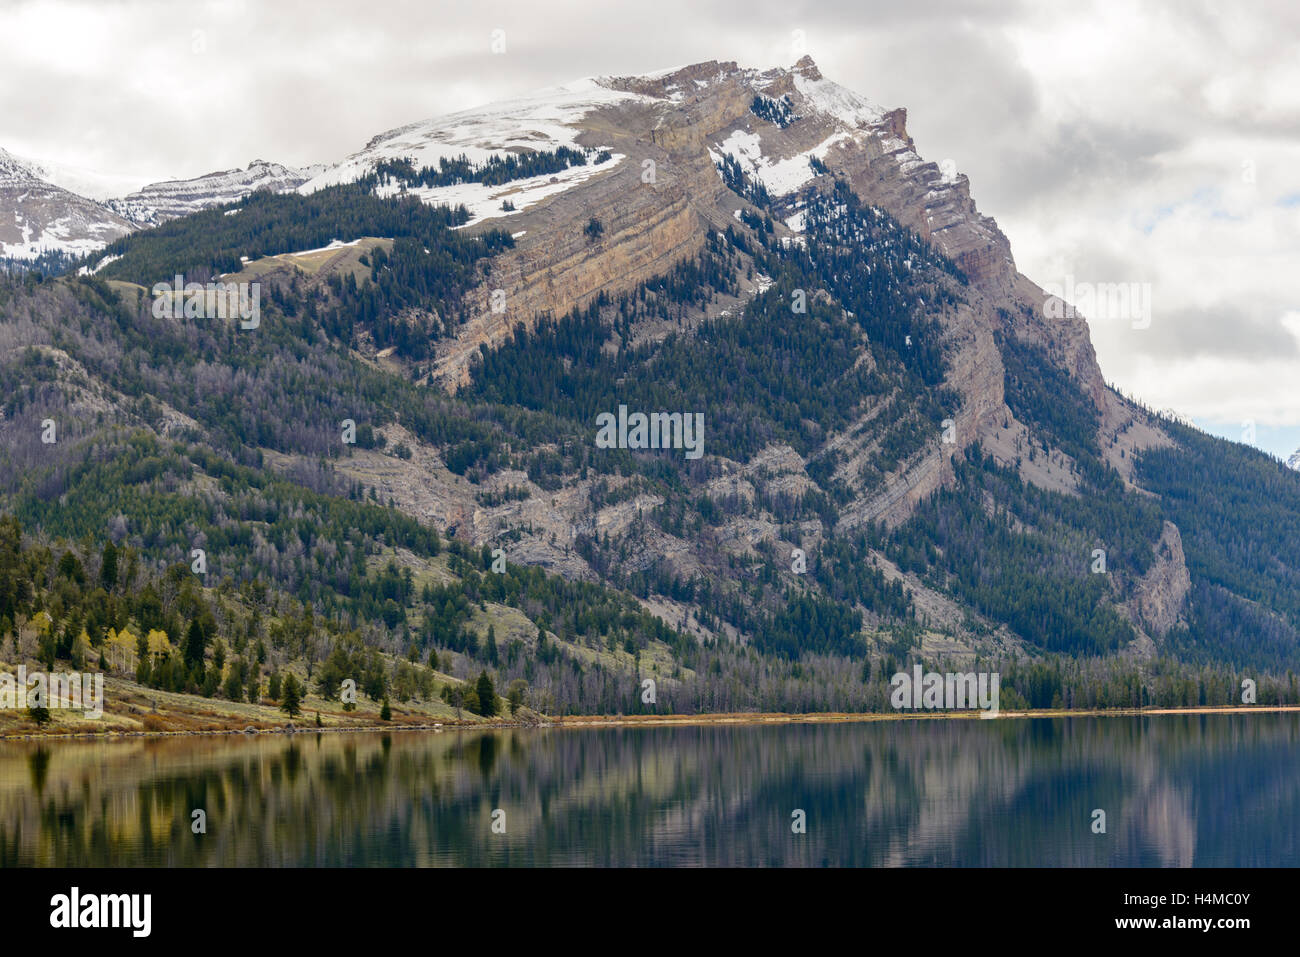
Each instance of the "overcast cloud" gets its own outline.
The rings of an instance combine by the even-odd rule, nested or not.
[[[635,73],[714,58],[760,67],[792,63],[792,31],[801,30],[823,73],[886,107],[906,106],[917,148],[928,160],[952,159],[971,179],[973,196],[1009,235],[1020,269],[1040,283],[1137,282],[1151,284],[1152,324],[1144,330],[1120,321],[1093,321],[1093,337],[1106,378],[1156,408],[1171,407],[1240,439],[1243,421],[1255,421],[1260,445],[1283,455],[1300,443],[1300,3],[1159,1],[1131,5],[1107,2],[764,2],[444,2],[326,0],[0,0],[0,146],[20,155],[103,172],[124,187],[245,165],[256,157],[296,165],[337,160],[388,128],[586,75]],[[491,35],[505,30],[505,53],[491,53]]]

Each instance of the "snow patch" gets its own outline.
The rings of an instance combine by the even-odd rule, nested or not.
[[[382,199],[397,196],[415,196],[428,205],[465,206],[471,218],[461,228],[492,218],[509,216],[536,204],[547,197],[563,192],[603,172],[616,168],[626,157],[622,154],[614,154],[611,159],[597,165],[574,166],[555,174],[547,174],[490,186],[478,183],[470,183],[438,187],[403,187],[396,184],[378,187],[374,193]],[[508,200],[516,207],[512,212],[501,209],[504,200]]]
[[[284,254],[291,256],[302,256],[355,246],[362,241],[360,238],[346,242],[338,240],[332,240],[327,246]],[[245,258],[241,256],[241,261]]]
[[[823,159],[834,145],[850,136],[846,131],[833,134],[814,147],[784,159],[772,160],[764,155],[760,135],[744,130],[735,130],[718,145],[718,150],[708,149],[714,163],[720,163],[724,154],[734,159],[746,174],[758,179],[772,196],[782,196],[797,191],[817,176],[810,165],[810,158]]]
[[[78,276],[92,275],[96,274],[110,264],[122,258],[120,255],[106,256],[99,261],[92,267],[83,266],[78,269]]]
[[[793,79],[796,89],[814,110],[832,116],[853,128],[865,127],[881,122],[884,117],[884,111],[857,93],[829,80],[813,80],[799,73],[793,73]]]
[[[302,184],[297,190],[305,195],[328,186],[352,182],[369,172],[379,161],[410,158],[416,167],[437,167],[440,159],[464,156],[476,164],[499,152],[529,150],[552,151],[561,146],[581,150],[576,141],[582,131],[576,124],[597,108],[633,100],[652,101],[647,97],[612,89],[591,78],[539,91],[533,95],[496,102],[402,127],[377,136],[363,149]],[[461,187],[442,187],[437,189],[457,189]]]

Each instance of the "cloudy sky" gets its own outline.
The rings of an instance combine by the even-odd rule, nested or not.
[[[586,75],[638,73],[713,58],[760,67],[791,64],[801,41],[826,75],[886,107],[906,106],[918,151],[929,160],[951,160],[970,176],[974,198],[1007,232],[1021,270],[1042,284],[1138,283],[1150,291],[1151,325],[1115,318],[1093,318],[1093,337],[1106,378],[1151,406],[1176,410],[1233,439],[1250,438],[1277,455],[1300,448],[1300,4],[1292,2],[1017,2],[727,0],[444,2],[431,0],[0,0],[0,147],[30,158],[97,171],[125,190],[149,181],[247,165],[255,157],[297,165],[340,159],[381,130]],[[504,52],[491,50],[496,30],[504,31]]]

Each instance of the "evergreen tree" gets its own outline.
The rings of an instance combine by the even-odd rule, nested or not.
[[[191,621],[187,634],[184,653],[186,663],[192,666],[203,664],[206,650],[206,636],[202,627],[196,619]]]
[[[118,572],[118,556],[116,547],[111,540],[105,544],[102,555],[101,568],[101,582],[106,591],[112,592],[117,582]]]
[[[284,678],[281,691],[283,699],[280,706],[282,711],[286,712],[291,719],[298,716],[301,710],[301,689],[295,676],[291,673]]]
[[[479,705],[478,713],[485,717],[492,717],[498,714],[495,690],[492,680],[484,669],[478,678],[475,689],[478,697]]]

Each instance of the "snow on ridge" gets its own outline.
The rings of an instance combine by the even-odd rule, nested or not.
[[[10,244],[0,242],[0,258],[31,261],[48,252],[63,252],[75,257],[88,255],[104,248],[115,236],[103,239],[87,238],[73,239],[67,238],[67,231],[56,224],[32,240],[29,227],[24,228],[24,241]]]
[[[297,256],[303,256],[323,252],[331,251],[355,246],[362,241],[360,238],[350,241],[332,240],[328,245],[313,249],[297,251],[278,255]]]
[[[130,230],[129,225],[99,203],[45,179],[46,168],[0,149],[0,194],[5,204],[4,208],[14,219],[1,235],[9,240],[0,239],[0,258],[31,261],[48,252],[61,252],[76,256],[89,255]]]
[[[214,171],[188,178],[163,180],[149,184],[141,189],[139,193],[180,193],[203,187],[218,193],[223,190],[236,191],[250,187],[254,188],[283,179],[291,179],[301,175],[303,170],[273,162],[255,160],[246,167]]]
[[[379,187],[375,194],[383,198],[400,195],[419,197],[425,204],[454,206],[464,204],[471,215],[466,223],[456,228],[464,228],[486,219],[509,216],[514,212],[519,212],[550,196],[563,192],[592,177],[615,167],[626,158],[623,154],[613,154],[611,159],[598,165],[573,166],[554,174],[546,174],[490,186],[478,183],[469,183],[438,187],[421,187],[402,189],[392,185]],[[506,211],[501,208],[506,199],[514,205],[514,210]]]
[[[603,85],[617,81],[631,79],[652,81],[664,79],[674,74],[679,73],[699,65],[694,63],[685,63],[674,66],[626,76],[622,75],[603,75],[586,78],[591,81]]]
[[[356,181],[380,161],[410,157],[416,166],[437,167],[439,159],[466,155],[471,162],[481,163],[494,154],[517,149],[554,150],[561,146],[578,149],[576,141],[582,130],[577,124],[594,109],[630,100],[648,99],[640,95],[612,89],[596,78],[586,78],[517,98],[490,103],[397,128],[372,139],[367,147],[301,185],[297,191],[306,194],[328,186]]]
[[[201,210],[238,201],[259,189],[269,189],[275,192],[289,192],[325,167],[296,168],[261,160],[255,160],[246,167],[215,171],[184,180],[169,180],[152,183],[133,193],[106,203],[109,208],[139,225],[154,225]]]
[[[679,88],[666,89],[663,95],[649,95],[615,88],[630,79],[659,81],[697,65],[686,64],[634,75],[590,77],[399,127],[371,138],[366,147],[301,184],[296,190],[304,195],[329,186],[353,182],[370,172],[380,161],[410,158],[416,167],[437,167],[441,159],[463,156],[477,164],[505,151],[576,148],[584,117],[600,107],[634,101],[662,103],[680,101],[685,93]],[[800,188],[815,177],[808,158],[824,158],[831,145],[883,121],[885,112],[860,95],[829,80],[808,78],[799,72],[778,68],[763,73],[743,69],[745,80],[756,89],[765,87],[762,80],[791,75],[802,114],[819,114],[831,120],[837,132],[814,148],[780,160],[764,157],[758,136],[738,130],[719,145],[721,152],[735,156],[747,173],[756,177],[775,196],[785,195]],[[499,207],[508,198],[518,210],[564,190],[609,167],[603,163],[598,167],[573,167],[557,175],[490,187],[479,184],[408,188],[405,192],[431,204],[466,204],[473,222],[508,214]],[[899,141],[900,161],[920,161]],[[395,195],[399,187],[382,187],[377,195]],[[695,86],[708,86],[712,79],[696,79]],[[721,153],[709,150],[716,162]],[[719,77],[734,75],[723,69]]]
[[[0,148],[0,180],[4,179],[7,172],[11,179],[15,174],[38,180],[81,197],[102,203],[114,196],[137,187],[142,177],[127,174],[113,173],[19,156]]]
[[[832,81],[824,79],[813,80],[796,71],[792,76],[796,90],[815,110],[834,117],[852,128],[859,128],[883,122],[885,111],[855,92]]]

